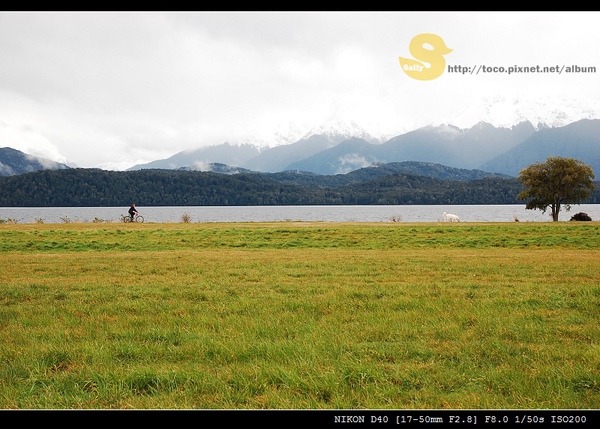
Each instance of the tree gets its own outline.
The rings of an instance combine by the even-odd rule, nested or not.
[[[524,186],[524,190],[518,194],[517,198],[521,200],[529,199],[526,204],[526,209],[539,209],[544,213],[550,207],[553,222],[558,220],[561,205],[565,205],[565,210],[569,211],[572,204],[579,204],[587,199],[594,188],[594,173],[591,167],[576,159],[559,157],[548,157],[545,163],[538,162],[525,168],[520,171],[518,179]]]

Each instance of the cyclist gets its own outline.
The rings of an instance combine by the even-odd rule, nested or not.
[[[130,216],[132,222],[134,220],[134,216],[139,213],[138,212],[136,208],[136,204],[134,202],[129,209],[128,212]]]

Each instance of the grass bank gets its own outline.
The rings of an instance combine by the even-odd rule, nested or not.
[[[0,408],[159,408],[248,409],[447,408],[598,408],[600,404],[600,224],[593,222],[578,223],[402,224],[275,223],[271,224],[63,224],[0,225],[0,332]]]

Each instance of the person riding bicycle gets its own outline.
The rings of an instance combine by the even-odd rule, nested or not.
[[[134,202],[129,209],[128,212],[130,216],[132,222],[134,220],[134,216],[139,213],[138,212],[135,206],[136,206]]]

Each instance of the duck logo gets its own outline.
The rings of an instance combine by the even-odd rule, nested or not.
[[[409,52],[416,59],[401,57],[398,58],[402,69],[408,76],[418,80],[433,80],[440,76],[444,72],[446,65],[445,55],[453,51],[448,48],[442,38],[434,34],[428,33],[424,33],[416,36],[412,39],[409,45]]]

